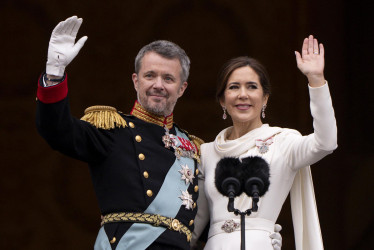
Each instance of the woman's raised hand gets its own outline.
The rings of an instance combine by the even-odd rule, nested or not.
[[[303,42],[301,54],[295,50],[297,65],[299,69],[308,79],[309,83],[311,87],[317,87],[321,86],[325,83],[324,72],[324,48],[322,44],[318,44],[318,41],[311,35],[307,38],[305,38]]]

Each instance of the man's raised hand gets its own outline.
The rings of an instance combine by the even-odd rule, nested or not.
[[[76,37],[79,29],[84,19],[73,16],[64,21],[60,22],[54,29],[51,36],[49,44],[47,61],[46,70],[47,75],[58,76],[63,76],[66,67],[75,57],[83,46],[87,39],[87,36],[84,36],[75,43]]]

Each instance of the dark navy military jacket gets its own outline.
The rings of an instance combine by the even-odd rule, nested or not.
[[[117,212],[143,212],[155,198],[169,169],[177,158],[173,148],[165,148],[162,138],[165,134],[165,129],[161,126],[130,115],[121,115],[126,122],[128,126],[109,130],[99,129],[87,122],[78,119],[71,116],[68,98],[66,97],[60,101],[48,104],[38,101],[37,108],[36,122],[38,131],[51,147],[71,157],[88,163],[94,188],[102,215]],[[189,245],[184,234],[170,230],[165,230],[148,249],[189,249]],[[113,250],[121,238],[132,224],[127,222],[104,224],[105,231],[110,241],[114,236],[117,240],[112,245]],[[193,210],[181,205],[179,211],[175,217],[193,232],[193,223],[197,210],[195,202]],[[192,195],[193,201],[196,202],[198,194],[197,179],[197,171],[194,171],[195,178],[188,188],[188,192]],[[173,124],[169,134],[175,134],[175,124]],[[197,169],[196,161],[192,168]]]

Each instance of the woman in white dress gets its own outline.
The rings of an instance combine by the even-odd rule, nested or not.
[[[260,156],[269,163],[270,173],[270,185],[268,190],[258,203],[258,210],[245,218],[246,229],[245,233],[247,250],[253,249],[272,250],[273,248],[269,235],[274,231],[274,226],[286,197],[291,193],[291,203],[296,245],[296,250],[316,250],[323,249],[323,245],[314,195],[310,166],[332,152],[337,146],[337,130],[334,112],[327,82],[324,77],[324,48],[312,35],[304,40],[301,53],[295,52],[298,69],[307,77],[309,83],[310,105],[313,121],[314,133],[304,136],[295,130],[270,126],[261,122],[265,115],[265,110],[270,92],[270,88],[266,72],[262,65],[252,58],[242,57],[232,59],[225,65],[221,74],[217,95],[224,112],[224,120],[227,113],[232,119],[233,125],[221,131],[213,142],[202,145],[199,187],[198,213],[196,219],[193,241],[197,239],[210,218],[210,226],[207,243],[204,249],[240,249],[241,240],[240,227],[240,217],[227,211],[228,198],[220,194],[215,185],[215,169],[218,161],[224,157],[236,157],[240,159],[250,156]],[[252,199],[244,193],[235,198],[234,206],[242,212],[251,207]]]

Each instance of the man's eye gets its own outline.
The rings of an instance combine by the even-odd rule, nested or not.
[[[252,89],[257,89],[258,88],[257,85],[250,85],[249,88]]]

